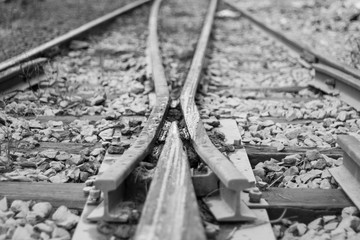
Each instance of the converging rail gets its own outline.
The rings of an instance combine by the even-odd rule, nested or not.
[[[278,40],[297,53],[315,69],[316,75],[313,82],[308,84],[327,93],[339,94],[340,99],[347,103],[359,111],[360,109],[360,71],[338,62],[327,56],[324,56],[320,54],[313,49],[302,44],[262,22],[262,21],[246,10],[242,8],[237,4],[230,0],[224,0],[224,2],[248,19],[269,35]]]
[[[207,205],[218,220],[227,221],[252,220],[256,217],[250,213],[246,214],[240,210],[247,208],[240,199],[240,192],[244,189],[252,186],[248,179],[240,172],[234,166],[211,142],[205,130],[195,103],[195,95],[200,79],[203,67],[203,61],[212,27],[215,12],[217,4],[217,0],[212,0],[209,6],[208,12],[205,21],[197,46],[190,69],[185,82],[180,98],[182,110],[188,131],[194,148],[203,161],[207,163],[210,168],[220,180],[220,198],[210,198]]]
[[[258,182],[265,190],[263,194],[255,187],[256,179],[250,161],[252,148],[271,159],[270,151],[265,152],[261,146],[245,147],[241,138],[242,134],[238,120],[233,118],[219,119],[216,128],[210,131],[219,131],[222,135],[223,144],[232,148],[223,155],[211,141],[205,129],[195,102],[196,92],[201,80],[207,48],[209,43],[218,0],[207,0],[208,8],[190,67],[179,100],[185,124],[170,120],[174,115],[168,114],[171,103],[170,95],[158,39],[158,20],[162,0],[153,0],[149,14],[147,52],[149,71],[155,87],[156,101],[144,127],[137,138],[123,154],[105,154],[93,186],[93,179],[88,179],[84,191],[90,194],[87,200],[81,191],[83,184],[38,183],[24,184],[10,182],[2,185],[0,196],[7,196],[11,200],[18,199],[51,201],[54,206],[65,205],[70,208],[82,209],[82,215],[73,236],[74,240],[87,239],[110,239],[115,232],[107,232],[108,228],[129,227],[130,238],[137,240],[173,239],[177,240],[184,239],[204,240],[211,234],[208,228],[212,222],[216,222],[216,239],[275,239],[272,225],[274,221],[269,220],[267,209],[318,210],[341,209],[354,204],[360,209],[360,198],[358,193],[360,178],[360,141],[352,136],[338,136],[338,143],[344,152],[344,165],[329,170],[342,189],[286,189]],[[314,51],[299,44],[267,26],[247,12],[225,0],[228,3],[260,27],[282,41],[310,63],[303,64],[316,70],[317,81],[312,85],[330,92],[338,92],[343,100],[360,109],[360,94],[359,71],[332,61],[319,55]],[[8,79],[23,71],[48,61],[46,58],[33,58],[51,47],[62,43],[120,14],[150,1],[151,0],[139,0],[38,47],[0,64],[0,79]],[[163,126],[171,122],[167,136],[157,163],[151,183],[143,208],[131,193],[138,190],[131,175],[141,162],[152,152]],[[180,136],[180,132],[190,136],[190,142],[198,155],[207,166],[199,171],[195,170],[191,172],[187,153]],[[136,210],[130,207],[131,215],[124,214],[124,206],[129,199],[136,206]],[[122,133],[117,129],[108,134],[113,138],[113,144],[118,143]],[[207,205],[208,209],[200,212],[197,199]],[[281,154],[290,155],[287,148]],[[52,194],[50,189],[57,190],[56,194]],[[341,149],[336,148],[338,157]],[[53,117],[57,120],[62,118],[58,116]],[[32,193],[23,194],[26,190]],[[179,130],[179,124],[184,128]],[[95,118],[102,119],[102,115]],[[352,201],[345,196],[345,192]]]
[[[138,164],[142,160],[149,154],[152,149],[154,143],[163,124],[169,105],[169,94],[164,71],[161,60],[161,57],[158,44],[157,29],[158,12],[162,0],[156,0],[151,9],[149,24],[149,33],[148,46],[150,55],[152,71],[152,77],[155,84],[156,99],[156,103],[151,112],[146,124],[137,139],[127,151],[123,155],[119,155],[106,153],[105,157],[103,161],[114,162],[110,168],[98,177],[95,183],[96,187],[103,191],[104,197],[104,220],[111,221],[119,221],[118,216],[116,212],[118,203],[123,199],[125,187],[125,179],[133,170]]]

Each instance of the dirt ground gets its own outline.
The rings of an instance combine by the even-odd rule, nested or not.
[[[87,22],[103,15],[127,4],[131,2],[131,0],[41,0],[0,0],[0,62],[47,41]]]

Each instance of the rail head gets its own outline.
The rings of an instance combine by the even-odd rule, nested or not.
[[[246,177],[237,170],[233,165],[211,142],[204,128],[197,108],[194,101],[196,92],[202,72],[204,58],[210,36],[217,4],[217,0],[212,0],[209,5],[203,28],[200,36],[190,69],[185,82],[180,98],[181,106],[184,117],[194,148],[201,158],[205,161],[218,177],[223,184],[228,188],[239,191],[239,190],[250,186],[250,185]]]
[[[134,239],[139,240],[172,239],[189,239],[204,240],[206,239],[203,226],[201,222],[200,215],[193,186],[191,181],[190,168],[186,153],[183,148],[176,122],[173,122],[169,130],[167,138],[158,162],[157,166],[147,197],[142,214]]]
[[[354,68],[346,65],[335,60],[328,56],[324,56],[312,48],[301,43],[281,32],[264,23],[258,18],[256,17],[248,11],[238,5],[234,3],[230,0],[224,0],[225,3],[235,10],[241,13],[245,17],[269,34],[276,38],[282,42],[293,50],[297,52],[301,55],[305,54],[304,53],[312,55],[316,62],[323,64],[350,75],[356,78],[360,78],[360,70]]]
[[[0,72],[1,72],[15,65],[19,64],[32,58],[46,51],[55,46],[59,45],[68,41],[88,31],[93,28],[98,26],[124,13],[140,6],[152,0],[137,0],[107,14],[85,24],[62,35],[40,45],[25,52],[4,61],[0,63]]]
[[[117,221],[116,207],[119,201],[123,200],[124,190],[124,183],[129,174],[133,171],[140,161],[144,159],[150,152],[161,128],[164,122],[167,111],[169,107],[170,99],[163,66],[161,60],[158,41],[157,30],[158,11],[162,0],[155,0],[152,6],[149,18],[148,54],[151,62],[152,78],[154,82],[156,95],[156,103],[151,112],[146,124],[134,144],[122,155],[111,155],[107,153],[105,158],[114,158],[115,161],[111,167],[101,174],[95,182],[96,187],[103,191],[104,195],[104,219],[110,221]]]

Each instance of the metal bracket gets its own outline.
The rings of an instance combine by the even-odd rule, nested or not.
[[[359,111],[360,109],[360,97],[358,93],[360,89],[360,85],[357,79],[350,75],[344,73],[336,69],[326,66],[322,64],[311,64],[315,70],[315,77],[313,81],[309,83],[309,85],[319,89],[329,94],[339,95],[340,99],[347,103]]]
[[[243,192],[240,190],[234,190],[226,188],[219,180],[214,173],[214,172],[209,169],[207,173],[205,174],[194,175],[192,178],[195,191],[198,197],[203,197],[205,202],[211,211],[218,221],[232,222],[239,221],[251,221],[256,220],[256,216],[248,206],[248,198],[248,194]],[[263,200],[258,204],[249,204],[253,207],[258,207],[258,205],[266,205],[267,203]],[[215,194],[217,189],[219,190],[217,194]]]
[[[344,135],[339,135],[337,141],[338,143],[343,150],[344,150],[343,165],[333,168],[329,169],[329,171],[358,209],[360,209],[360,197],[359,193],[360,187],[360,149],[359,151],[360,144],[359,140],[352,136]]]

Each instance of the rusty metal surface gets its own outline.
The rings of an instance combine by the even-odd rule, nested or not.
[[[54,38],[54,39],[23,53],[13,57],[5,61],[0,63],[0,72],[1,72],[15,65],[19,64],[36,56],[53,47],[68,41],[75,37],[80,35],[91,29],[112,19],[124,13],[142,5],[152,0],[138,0],[103,16],[87,23],[58,37]]]
[[[125,179],[145,156],[149,154],[151,150],[164,121],[169,105],[169,94],[165,76],[158,44],[157,29],[157,22],[159,7],[161,3],[161,0],[156,0],[153,5],[151,10],[149,22],[149,39],[148,46],[150,55],[152,71],[152,75],[154,82],[156,94],[156,104],[153,108],[145,126],[137,139],[127,151],[122,155],[111,156],[115,160],[113,166],[99,176],[95,183],[95,186],[103,191],[105,207],[104,219],[110,221],[117,221],[116,206],[123,197],[124,183]]]

